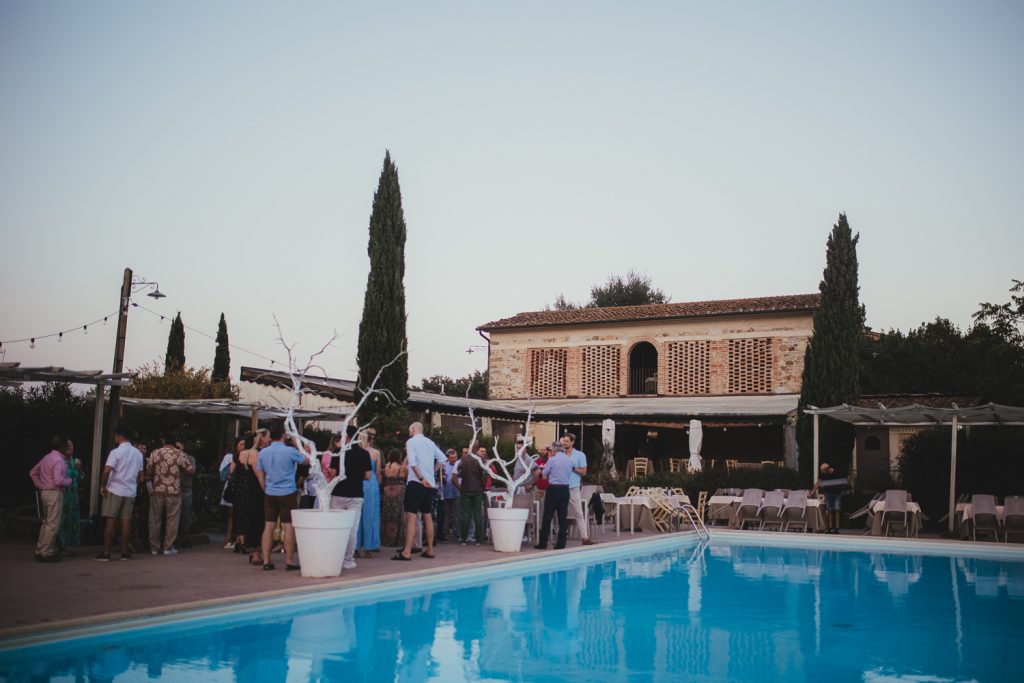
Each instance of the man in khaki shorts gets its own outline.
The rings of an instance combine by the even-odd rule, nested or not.
[[[103,551],[94,558],[98,561],[110,561],[110,554],[114,537],[116,520],[120,519],[121,535],[121,560],[129,560],[132,556],[130,552],[130,525],[137,488],[142,479],[143,459],[141,452],[132,445],[130,435],[124,427],[120,427],[115,434],[116,446],[109,455],[101,476],[101,486],[100,493],[102,497],[101,515],[105,518],[104,541]]]

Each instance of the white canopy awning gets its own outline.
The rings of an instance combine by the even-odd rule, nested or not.
[[[824,415],[840,421],[860,426],[922,426],[951,425],[955,417],[957,425],[999,426],[1024,426],[1024,407],[1009,406],[990,403],[985,405],[962,408],[939,408],[921,405],[913,405],[895,408],[887,408],[883,406],[876,408],[861,407],[845,404],[827,408],[808,407],[804,412],[813,415]]]
[[[803,412],[814,416],[814,477],[817,482],[819,462],[819,416],[825,416],[858,426],[930,426],[949,425],[951,429],[951,460],[948,523],[950,532],[954,527],[957,444],[956,432],[959,426],[1024,426],[1024,407],[1003,405],[991,403],[982,406],[942,408],[931,407],[918,404],[890,409],[881,404],[876,408],[859,407],[846,404],[825,408],[810,406]]]

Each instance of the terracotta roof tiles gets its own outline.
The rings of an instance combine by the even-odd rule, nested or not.
[[[792,295],[724,300],[581,309],[523,312],[511,317],[490,322],[476,328],[483,331],[641,321],[719,316],[804,311],[812,311],[818,308],[821,294]]]

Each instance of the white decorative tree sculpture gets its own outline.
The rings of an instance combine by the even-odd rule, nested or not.
[[[288,360],[288,373],[291,383],[291,396],[284,421],[285,435],[295,440],[298,448],[310,456],[310,477],[313,481],[317,492],[318,507],[321,512],[329,510],[331,492],[338,483],[346,478],[344,462],[346,453],[362,436],[372,424],[372,420],[359,427],[351,440],[342,439],[339,460],[338,474],[329,481],[319,461],[322,453],[318,451],[314,442],[301,434],[294,419],[294,411],[299,408],[301,396],[308,391],[303,387],[303,383],[309,373],[315,369],[323,372],[323,368],[315,364],[315,360],[327,350],[340,335],[336,334],[316,352],[311,355],[303,368],[297,367],[294,352],[295,344],[289,345],[284,339],[280,325],[275,315],[274,319],[279,333],[278,341],[287,352]],[[368,399],[375,395],[382,395],[390,402],[394,402],[394,398],[388,390],[377,388],[377,384],[385,369],[399,360],[407,352],[404,350],[391,361],[379,369],[369,387],[352,409],[347,413],[342,421],[341,434],[346,435],[348,428]]]
[[[499,437],[495,436],[491,450],[493,456],[485,461],[473,450],[481,431],[479,427],[471,404],[467,403],[472,437],[469,443],[470,454],[492,478],[505,485],[509,493],[501,502],[502,507],[511,509],[514,492],[532,478],[535,464],[528,454],[528,449],[532,442],[532,438],[529,434],[534,406],[530,405],[523,433],[517,437],[517,443],[521,444],[516,448],[512,459],[507,461],[502,458],[498,450]],[[524,471],[516,478],[515,473],[517,464]]]

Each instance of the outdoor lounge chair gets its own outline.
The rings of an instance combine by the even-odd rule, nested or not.
[[[995,497],[991,495],[984,494],[980,495],[973,495],[971,500],[973,521],[972,528],[972,540],[976,541],[978,532],[990,533],[995,537],[995,541],[999,542],[999,524],[997,516]]]
[[[802,490],[800,491],[791,491],[787,499],[782,512],[783,523],[782,527],[782,531],[788,531],[791,525],[802,525],[805,532],[808,526],[808,520],[806,512],[807,502],[807,491]]]
[[[756,523],[760,526],[761,518],[760,514],[763,491],[760,489],[752,488],[744,491],[742,500],[736,514],[739,525],[739,529],[743,529],[746,523]]]
[[[1018,496],[1006,496],[1004,503],[1004,541],[1008,543],[1010,534],[1017,536],[1024,536],[1024,497]]]
[[[885,509],[882,514],[880,522],[882,527],[883,535],[888,537],[891,527],[902,525],[908,538],[910,527],[907,510],[907,492],[904,490],[887,490],[884,497]]]
[[[784,504],[784,496],[781,490],[776,490],[766,493],[761,509],[761,521],[760,530],[764,530],[767,525],[775,525],[782,531],[783,521],[782,511]]]

